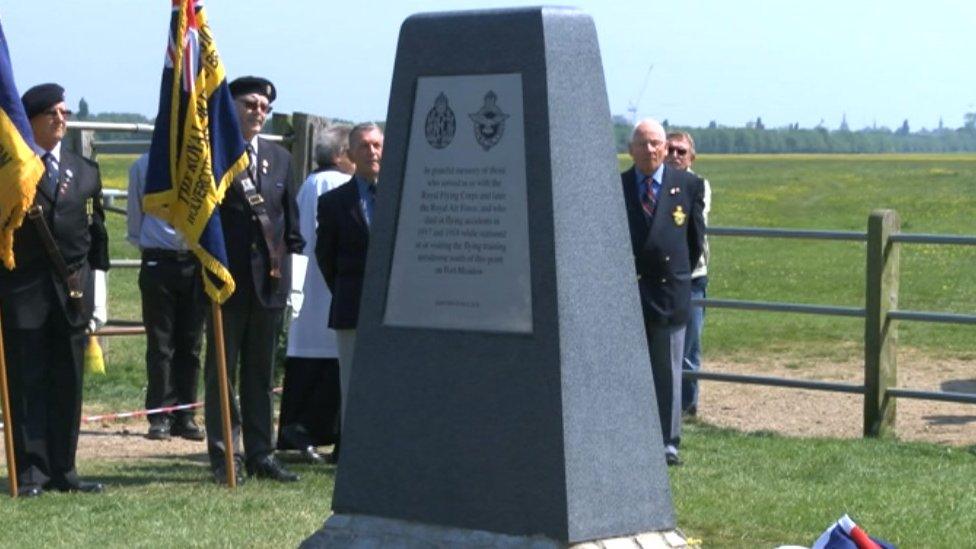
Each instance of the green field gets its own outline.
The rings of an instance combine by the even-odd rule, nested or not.
[[[887,441],[790,439],[763,434],[742,434],[695,423],[685,436],[686,466],[670,470],[679,525],[706,547],[769,547],[786,543],[810,544],[827,525],[848,511],[873,534],[905,547],[957,547],[959,540],[976,540],[976,450]],[[305,478],[297,487],[250,483],[232,495],[209,484],[204,464],[191,458],[80,464],[81,474],[110,483],[111,494],[97,498],[56,495],[26,502],[0,502],[0,546],[292,546],[320,526],[329,509],[334,469],[296,466]],[[976,155],[702,156],[694,168],[713,183],[713,227],[772,227],[864,231],[870,211],[886,207],[899,211],[904,232],[976,235]],[[864,244],[713,236],[709,297],[863,307]],[[864,323],[854,319],[713,309],[709,311],[704,342],[706,369],[709,359],[750,360],[772,356],[794,358],[809,369],[819,361],[859,358]],[[976,247],[905,245],[902,251],[901,309],[976,313]],[[86,379],[86,412],[141,408],[144,395],[144,338],[113,338],[106,343],[107,375]],[[973,327],[902,322],[899,346],[915,348],[924,356],[976,360]],[[136,271],[119,269],[111,274],[110,317],[139,319]],[[124,188],[128,165],[135,157],[101,158],[105,186]],[[135,249],[124,241],[124,218],[109,213],[113,258],[136,257]],[[951,537],[929,537],[940,532],[952,532]],[[132,422],[132,429],[143,430],[143,422]]]
[[[976,155],[718,155],[700,157],[694,168],[711,182],[713,191],[712,227],[766,227],[831,230],[866,231],[870,211],[883,208],[896,210],[902,221],[902,232],[976,235]],[[708,297],[864,307],[865,244],[852,242],[726,237],[712,237]],[[863,322],[857,319],[711,309],[703,342],[706,355],[746,359],[755,353],[787,354],[795,358],[844,358],[836,354],[862,353]],[[976,246],[902,245],[900,309],[968,313],[976,313]],[[917,348],[933,356],[976,357],[972,327],[901,322],[899,326],[900,346]],[[621,168],[630,164],[621,157]]]

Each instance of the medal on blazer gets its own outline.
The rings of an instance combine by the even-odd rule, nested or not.
[[[261,171],[262,175],[267,175],[268,173],[269,167],[269,163],[267,159],[262,159],[261,164]]]
[[[687,216],[683,209],[682,205],[677,205],[672,214],[676,226],[681,226],[685,223]]]
[[[69,185],[73,179],[73,173],[70,168],[65,170],[65,176],[62,182],[59,187],[59,193],[62,195],[66,194]]]
[[[87,198],[85,204],[87,219],[89,225],[93,224],[94,204],[94,198]]]

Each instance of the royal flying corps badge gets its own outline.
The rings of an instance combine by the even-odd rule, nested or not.
[[[452,141],[456,131],[456,120],[455,115],[449,104],[448,99],[442,91],[435,100],[433,106],[428,113],[425,122],[425,135],[426,139],[431,146],[437,149],[445,149]]]
[[[683,209],[681,205],[677,205],[675,209],[672,214],[674,221],[677,226],[681,226],[685,223],[687,216]]]
[[[479,111],[468,115],[474,123],[474,132],[477,142],[487,151],[498,143],[501,139],[504,133],[505,121],[510,115],[504,113],[496,104],[497,96],[493,91],[489,91],[484,97],[484,103]]]

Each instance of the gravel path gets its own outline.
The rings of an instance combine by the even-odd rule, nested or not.
[[[859,438],[862,430],[862,397],[856,395],[705,381],[701,385],[699,420],[710,424],[746,431],[772,431],[789,436],[810,437]],[[168,441],[152,441],[145,438],[147,425],[144,419],[125,421],[83,425],[79,446],[78,459],[131,459],[145,457],[182,456],[187,459],[206,464],[206,443],[175,438]],[[976,405],[903,399],[898,402],[897,434],[901,440],[922,441],[959,446],[976,445]],[[769,357],[747,363],[709,359],[705,367],[712,371],[858,383],[863,375],[859,356],[844,362],[824,362],[796,365],[796,361]],[[976,393],[976,364],[962,360],[933,360],[911,350],[901,350],[899,354],[901,387]]]

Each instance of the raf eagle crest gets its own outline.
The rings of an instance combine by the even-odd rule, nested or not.
[[[487,151],[498,143],[504,134],[505,120],[510,116],[504,113],[497,105],[497,95],[492,91],[488,91],[484,98],[484,103],[479,111],[468,115],[474,123],[474,132],[477,142]]]

